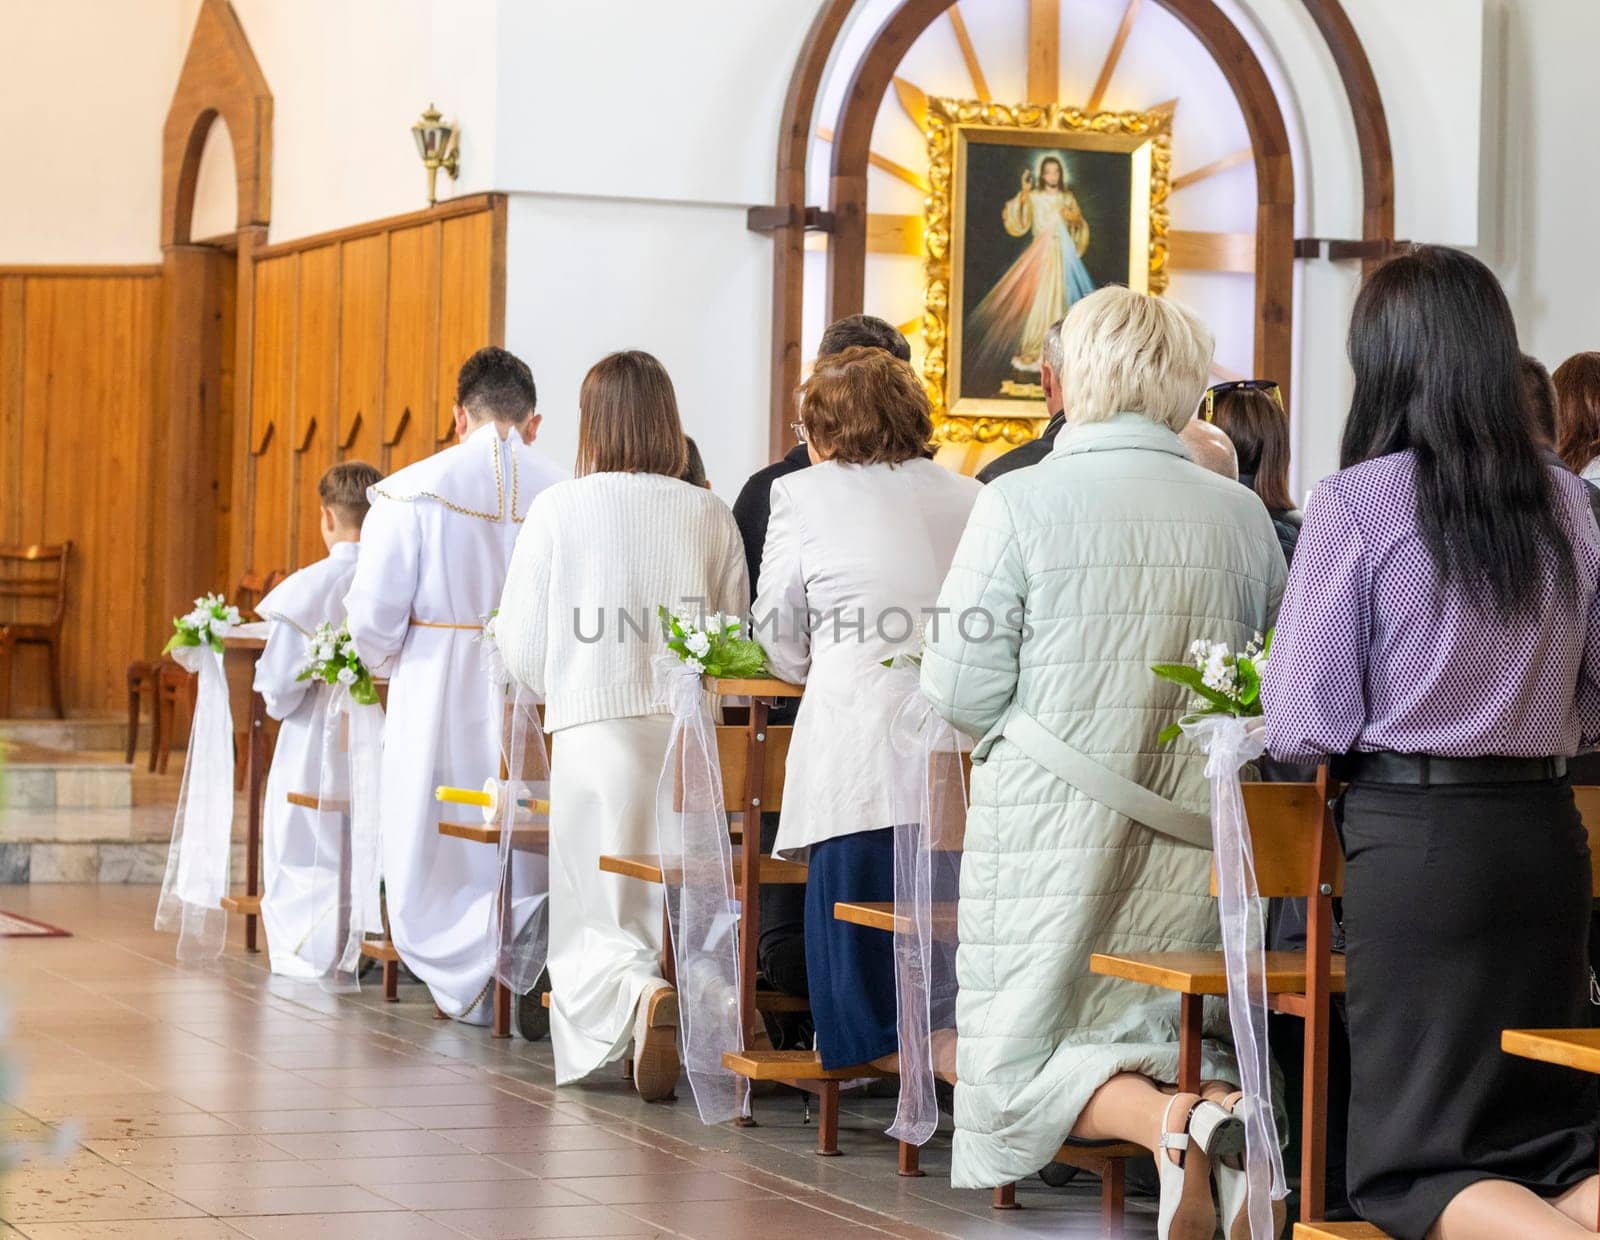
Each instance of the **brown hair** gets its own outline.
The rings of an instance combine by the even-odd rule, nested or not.
[[[1253,488],[1268,510],[1275,513],[1292,510],[1295,506],[1288,487],[1289,444],[1286,414],[1270,392],[1256,389],[1234,388],[1216,396],[1213,405],[1213,423],[1225,432],[1233,442],[1238,456],[1240,475],[1253,475]]]
[[[1600,352],[1583,352],[1570,357],[1557,368],[1553,376],[1559,402],[1558,407],[1559,433],[1556,451],[1571,469],[1580,473],[1600,452]]]
[[[318,483],[318,495],[321,505],[332,510],[341,525],[360,529],[370,508],[368,489],[381,481],[383,476],[377,468],[363,461],[352,460],[335,464],[325,471]]]
[[[911,366],[878,348],[858,347],[818,359],[808,380],[801,387],[800,419],[820,453],[840,462],[856,464],[896,463],[927,456],[933,431],[928,397]]]
[[[1520,360],[1520,371],[1523,382],[1527,408],[1535,438],[1543,446],[1549,448],[1555,444],[1558,432],[1558,397],[1552,379],[1543,364],[1531,356],[1523,353]]]
[[[659,360],[644,351],[630,350],[610,354],[592,367],[584,379],[579,393],[578,475],[605,472],[652,473],[678,478],[687,466],[687,450],[672,382]]]

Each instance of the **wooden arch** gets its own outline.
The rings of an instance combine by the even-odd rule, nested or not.
[[[1293,169],[1286,125],[1269,81],[1245,39],[1213,0],[1157,0],[1195,35],[1222,70],[1240,105],[1251,138],[1258,193],[1256,245],[1257,371],[1288,378],[1292,359]],[[828,60],[856,0],[830,0],[814,18],[791,79],[779,135],[774,224],[773,355],[769,433],[773,452],[782,451],[794,388],[799,379],[805,228],[819,222],[805,206],[806,172],[813,114]],[[833,137],[828,293],[829,317],[861,312],[867,245],[866,176],[872,127],[896,68],[919,36],[958,0],[904,0],[872,38],[849,83]],[[1302,0],[1331,51],[1355,119],[1363,178],[1363,238],[1375,251],[1393,243],[1393,172],[1387,125],[1374,75],[1355,31],[1338,0]],[[1029,12],[1056,11],[1035,1]]]
[[[273,96],[229,0],[203,0],[163,129],[162,206],[161,241],[163,248],[188,244],[201,158],[210,127],[219,114],[225,120],[234,155],[239,229],[266,225],[270,218]]]

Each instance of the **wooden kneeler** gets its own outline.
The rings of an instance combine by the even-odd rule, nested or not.
[[[1332,956],[1332,898],[1343,891],[1343,860],[1333,826],[1326,767],[1315,783],[1245,783],[1243,793],[1258,890],[1262,897],[1300,897],[1308,899],[1306,952],[1266,952],[1266,985],[1269,1009],[1305,1020],[1301,1187],[1301,1216],[1314,1223],[1324,1214],[1330,996],[1344,990],[1344,959]],[[1089,964],[1093,972],[1177,992],[1180,1004],[1179,1091],[1197,1093],[1201,1079],[1202,1018],[1205,997],[1226,997],[1227,983],[1222,952],[1094,954]]]
[[[1127,1159],[1145,1156],[1150,1152],[1135,1143],[1115,1141],[1099,1142],[1068,1140],[1051,1161],[1087,1171],[1101,1180],[1102,1236],[1110,1240],[1119,1240],[1124,1230],[1125,1194],[1125,1169]],[[834,916],[838,920],[891,933],[896,929],[894,905],[890,903],[839,903],[834,905]],[[909,1176],[920,1175],[918,1147],[902,1141],[899,1145],[899,1174]],[[1015,1196],[1015,1182],[995,1187],[993,1191],[993,1208],[999,1210],[1019,1209]],[[955,904],[934,905],[933,922],[936,932],[942,923],[954,924]]]

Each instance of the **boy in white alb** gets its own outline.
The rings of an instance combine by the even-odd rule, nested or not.
[[[292,574],[258,604],[257,613],[272,624],[267,644],[257,664],[253,688],[262,695],[268,714],[282,722],[264,796],[262,915],[273,973],[312,980],[329,971],[342,949],[337,903],[341,889],[337,871],[342,847],[340,818],[289,804],[288,793],[318,794],[322,777],[324,723],[331,687],[297,677],[306,663],[308,643],[320,624],[339,625],[344,617],[344,597],[355,574],[363,522],[369,509],[367,490],[382,479],[378,470],[364,462],[350,461],[334,465],[319,480],[320,520],[327,557]]]
[[[459,374],[455,410],[458,444],[396,473],[374,489],[359,566],[346,602],[350,631],[363,662],[390,680],[382,771],[383,869],[391,938],[404,964],[427,985],[439,1010],[453,1018],[484,1025],[492,1018],[492,969],[489,929],[500,869],[495,848],[439,835],[435,786],[479,787],[498,776],[505,693],[485,675],[478,640],[486,617],[497,607],[514,544],[530,503],[563,473],[531,448],[539,425],[533,379],[527,365],[503,349],[489,347],[470,357]],[[544,893],[543,857],[519,853],[515,891]],[[545,899],[542,894],[516,900],[512,920],[519,932]]]

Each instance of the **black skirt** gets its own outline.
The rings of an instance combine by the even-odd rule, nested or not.
[[[1575,1027],[1588,1024],[1588,931],[1592,898],[1588,843],[1567,781],[1431,787],[1356,784],[1343,797],[1341,828],[1348,865],[1344,903],[1352,1075],[1348,1162],[1350,1199],[1362,1216],[1400,1240],[1420,1240],[1456,1194],[1481,1179],[1507,1180],[1550,1198],[1596,1173],[1600,1092],[1592,1075],[1509,1056],[1499,1048],[1502,1029]]]

